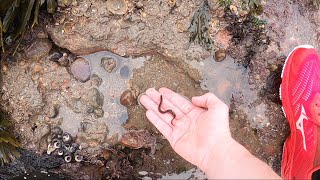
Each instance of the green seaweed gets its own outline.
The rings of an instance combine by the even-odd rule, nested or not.
[[[312,4],[318,8],[319,8],[320,4],[320,0],[312,0]]]
[[[13,32],[12,34],[7,37],[6,41],[9,43],[10,43],[16,39],[20,34],[22,34],[25,29],[30,18],[31,14],[35,1],[36,0],[28,0],[30,1],[21,4],[22,11],[19,15],[19,22],[17,27]]]
[[[242,4],[242,8],[245,9],[249,10],[251,13],[259,15],[262,14],[263,10],[262,3],[261,5],[261,0],[243,0]]]
[[[211,50],[213,46],[213,42],[209,34],[209,27],[211,19],[208,2],[209,1],[205,0],[198,10],[195,13],[192,20],[191,24],[189,28],[190,36],[190,42],[193,42],[199,44],[209,50],[210,48]]]
[[[15,18],[16,18],[18,10],[19,4],[20,6],[20,1],[18,0],[16,0],[10,7],[7,11],[5,16],[3,20],[3,31],[4,33],[7,32],[8,28],[13,24]]]
[[[233,1],[234,0],[218,0],[219,5],[226,8],[229,8]]]
[[[9,121],[3,118],[1,114],[0,127],[0,165],[5,165],[3,164],[8,163],[13,159],[20,156],[20,154],[17,150],[17,148],[21,148],[21,145],[17,140],[14,135],[9,132],[8,129],[10,126],[10,125]]]
[[[3,27],[1,19],[0,20],[0,45],[2,49],[2,52],[5,52],[3,40]]]
[[[56,4],[55,0],[47,0],[47,9],[48,13],[53,13],[55,9]]]
[[[0,7],[0,19],[3,22],[1,32],[5,38],[6,43],[9,44],[11,43],[23,34],[27,26],[32,14],[33,14],[33,20],[31,28],[38,24],[38,19],[40,8],[45,2],[47,6],[47,11],[50,13],[54,13],[57,4],[56,0],[1,0]]]

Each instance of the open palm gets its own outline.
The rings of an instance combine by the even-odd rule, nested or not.
[[[202,96],[192,98],[192,102],[167,88],[160,88],[159,91],[151,88],[146,91],[146,95],[144,95],[139,99],[141,103],[147,110],[146,114],[148,118],[155,126],[167,139],[175,151],[181,156],[190,162],[200,167],[201,167],[208,157],[207,156],[217,149],[219,146],[227,141],[232,139],[229,128],[228,115],[228,107],[219,99],[211,93],[208,93]],[[163,101],[161,107],[164,111],[170,109],[177,115],[173,121],[173,126],[171,123],[173,116],[169,113],[162,114],[158,110],[161,94],[163,97]]]

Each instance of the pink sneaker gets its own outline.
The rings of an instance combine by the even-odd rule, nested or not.
[[[309,45],[297,46],[292,52],[291,52],[286,61],[282,74],[282,83],[280,89],[280,96],[282,99],[283,109],[290,125],[291,133],[284,145],[283,151],[283,155],[281,172],[284,179],[310,179],[320,173],[313,173],[320,169],[320,59],[315,49]]]

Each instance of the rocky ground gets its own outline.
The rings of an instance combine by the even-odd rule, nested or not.
[[[197,0],[184,1],[180,0],[140,1],[109,0],[105,1],[95,0],[73,1],[68,7],[60,7],[54,15],[41,15],[43,24],[26,33],[14,56],[2,53],[1,109],[10,115],[14,124],[13,131],[28,152],[32,154],[33,159],[42,159],[31,153],[44,154],[58,161],[44,161],[36,166],[25,161],[25,156],[0,170],[4,172],[0,177],[5,178],[21,175],[24,171],[47,170],[52,173],[57,173],[73,179],[130,178],[150,177],[155,178],[173,178],[175,174],[184,175],[176,177],[205,177],[194,167],[175,154],[168,143],[146,118],[145,111],[136,101],[137,96],[150,87],[167,87],[189,98],[209,91],[214,93],[230,106],[230,125],[233,137],[279,173],[283,143],[289,133],[287,123],[282,113],[278,90],[281,81],[280,74],[282,66],[287,55],[295,45],[308,43],[318,48],[318,38],[319,10],[306,1],[262,1],[258,12],[252,14],[254,9],[246,8],[237,0],[230,5],[221,7],[216,1],[211,1],[203,8],[203,1]],[[190,42],[190,36],[194,31],[194,16],[197,12],[211,19],[203,24],[208,30],[199,43]],[[6,168],[23,166],[26,170],[7,171]],[[212,39],[204,44],[202,39]],[[63,150],[63,155],[59,157],[59,150]],[[67,163],[69,156],[72,162]]]

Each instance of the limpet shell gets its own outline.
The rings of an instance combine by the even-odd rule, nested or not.
[[[126,1],[124,0],[107,0],[106,5],[108,10],[114,14],[121,15],[126,14],[126,13],[128,9],[128,5]]]

